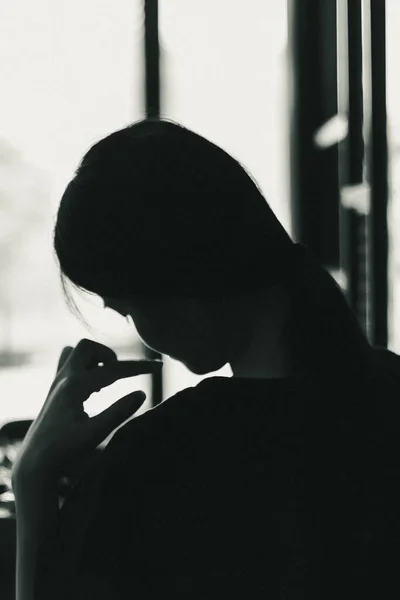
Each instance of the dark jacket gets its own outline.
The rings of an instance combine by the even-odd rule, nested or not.
[[[400,585],[397,580],[400,551],[400,410],[396,392],[387,376],[366,374],[364,381],[339,376],[333,381],[312,381],[299,378],[263,380],[212,377],[175,395],[159,406],[128,422],[115,434],[92,470],[80,481],[61,509],[58,539],[42,549],[37,576],[37,599],[116,599],[182,598],[194,600],[237,598],[281,600],[382,597],[400,597]]]

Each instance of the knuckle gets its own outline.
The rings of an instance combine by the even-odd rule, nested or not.
[[[69,347],[64,347],[59,356],[59,365],[61,366],[66,363],[69,358],[71,355],[73,349]]]
[[[116,353],[106,345],[85,338],[80,340],[75,349],[74,354],[73,363],[75,364],[75,368],[92,368],[97,366],[101,362],[115,360],[117,357]]]
[[[78,343],[76,347],[76,350],[79,350],[88,348],[92,347],[92,345],[96,343],[86,338],[82,338]]]
[[[110,348],[104,345],[100,344],[98,346],[98,355],[100,358],[109,359],[109,360],[114,359],[117,357],[116,353]]]

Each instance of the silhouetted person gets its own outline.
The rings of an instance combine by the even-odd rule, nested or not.
[[[71,284],[101,296],[107,306],[132,319],[145,345],[180,361],[196,374],[212,373],[229,363],[234,377],[209,377],[127,423],[116,433],[93,468],[82,478],[62,507],[58,541],[43,549],[37,581],[38,598],[178,598],[207,600],[216,598],[287,599],[364,598],[368,592],[380,598],[385,585],[394,585],[399,555],[398,483],[399,411],[390,387],[398,381],[398,356],[371,348],[340,289],[325,269],[287,235],[248,172],[232,157],[208,140],[173,122],[144,120],[106,137],[88,151],[62,197],[55,227],[54,244],[67,297]]]

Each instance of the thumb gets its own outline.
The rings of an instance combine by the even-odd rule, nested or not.
[[[115,429],[135,413],[142,405],[146,398],[146,394],[142,391],[136,391],[123,397],[115,402],[105,410],[92,418],[91,421],[93,429],[93,434],[95,443],[100,444]]]

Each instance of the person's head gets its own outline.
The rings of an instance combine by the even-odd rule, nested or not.
[[[124,315],[131,316],[142,339],[149,347],[180,360],[196,373],[203,374],[217,370],[230,361],[238,345],[248,343],[252,328],[261,314],[260,301],[268,305],[272,316],[277,307],[275,289],[286,290],[293,300],[292,274],[296,269],[298,250],[270,208],[255,182],[239,162],[219,147],[197,134],[171,121],[146,119],[111,134],[97,143],[87,152],[61,200],[54,232],[54,247],[60,266],[64,288],[68,295],[68,284],[99,295],[107,305]],[[319,304],[320,313],[331,312],[329,293]],[[301,293],[304,301],[309,291]]]
[[[268,293],[252,294],[242,295],[236,294],[231,297],[214,296],[190,297],[176,295],[159,298],[154,295],[138,295],[122,299],[104,297],[105,305],[132,319],[140,337],[148,347],[181,362],[194,373],[201,375],[217,371],[229,363],[234,363],[238,352],[242,352],[250,345],[252,333],[269,304],[271,309],[273,296]],[[271,334],[275,331],[271,321]],[[261,298],[265,298],[265,302],[261,302]]]

